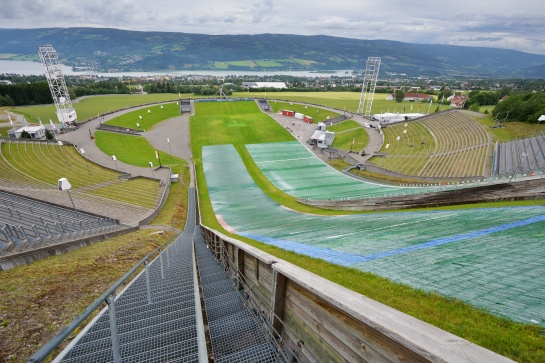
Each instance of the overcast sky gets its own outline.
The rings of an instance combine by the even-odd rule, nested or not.
[[[454,1],[364,0],[202,0],[198,1],[178,0],[2,0],[0,8],[0,28],[81,27],[110,27],[131,30],[178,32],[213,34],[250,34],[273,33],[311,35],[327,35],[361,39],[384,39],[415,43],[479,46],[505,48],[545,55],[545,0],[458,0]]]

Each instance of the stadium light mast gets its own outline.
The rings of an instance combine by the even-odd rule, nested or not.
[[[368,57],[366,64],[366,68],[364,77],[363,82],[359,105],[357,113],[366,116],[370,116],[376,85],[377,80],[381,61],[381,57]]]
[[[71,123],[76,123],[77,117],[76,112],[72,105],[68,91],[58,58],[58,55],[54,48],[50,45],[41,45],[38,52],[42,63],[45,69],[45,75],[55,104],[57,117],[63,128]]]

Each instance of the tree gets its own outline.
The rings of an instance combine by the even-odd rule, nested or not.
[[[53,134],[50,130],[46,129],[45,132],[45,136],[46,140],[54,140],[55,138]]]
[[[32,138],[30,134],[31,133],[29,133],[25,130],[23,130],[20,135],[20,138],[25,139],[30,139]]]
[[[397,90],[395,94],[395,100],[397,103],[401,103],[405,97],[405,93],[401,90]]]
[[[469,108],[470,111],[478,112],[480,111],[480,107],[479,103],[473,103]]]

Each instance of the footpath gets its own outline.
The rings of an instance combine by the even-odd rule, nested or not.
[[[329,153],[323,152],[320,148],[310,145],[307,141],[316,129],[317,124],[309,124],[293,117],[286,116],[276,113],[265,112],[285,128],[292,133],[293,136],[318,157],[324,161],[328,161]],[[377,152],[383,147],[383,139],[378,128],[379,121],[371,121],[361,115],[349,113],[347,113],[347,120],[353,120],[359,124],[367,131],[370,139],[368,144],[365,148],[363,157],[360,149],[348,154],[354,159],[359,163],[364,164]],[[312,106],[338,113],[343,112],[337,109],[314,105]],[[374,128],[364,128],[364,123],[374,126]],[[292,102],[303,105],[306,103]],[[329,124],[325,121],[326,126]]]

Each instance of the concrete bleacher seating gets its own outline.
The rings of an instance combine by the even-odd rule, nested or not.
[[[523,139],[519,139],[512,141],[496,144],[494,150],[492,173],[491,174],[497,176],[512,176],[516,174],[523,174],[530,173],[545,169],[545,135],[542,134],[534,137]]]
[[[380,150],[388,154],[382,163],[385,168],[400,174],[434,178],[458,178],[480,176],[484,176],[486,172],[486,161],[492,147],[490,138],[485,129],[469,116],[460,111],[450,111],[427,116],[419,120],[389,126],[384,130],[385,138],[384,144],[390,144],[389,148]]]
[[[484,128],[469,116],[462,112],[458,111],[452,111],[433,117],[428,118],[422,122],[431,132],[436,140],[437,147],[426,166],[420,171],[420,176],[435,177],[461,177],[484,176],[486,159],[491,143],[491,139]]]
[[[73,146],[52,143],[25,141],[11,141],[1,142],[0,167],[0,190],[3,190],[41,200],[70,207],[71,203],[67,197],[57,190],[57,181],[62,177],[67,178],[72,186],[71,193],[78,208],[93,213],[118,219],[126,224],[135,225],[150,214],[159,205],[165,186],[161,186],[158,181],[145,178],[129,178],[129,176],[85,160]]]
[[[0,255],[12,253],[39,246],[66,241],[86,236],[108,232],[121,228],[118,222],[111,218],[102,218],[86,213],[45,203],[0,191]]]

